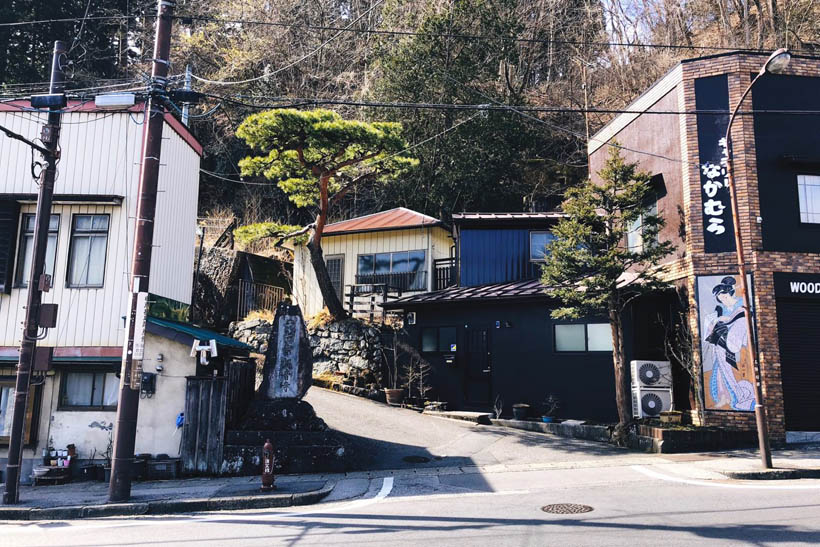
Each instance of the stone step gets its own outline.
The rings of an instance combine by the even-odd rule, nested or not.
[[[471,422],[484,425],[488,425],[491,424],[491,414],[487,412],[459,411],[440,411],[424,410],[423,414],[451,419]]]

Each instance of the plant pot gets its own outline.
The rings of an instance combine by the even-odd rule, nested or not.
[[[542,416],[541,418],[543,423],[552,423],[554,420],[554,418],[550,416]]]
[[[386,398],[388,404],[393,405],[401,405],[404,399],[404,389],[391,389],[385,388],[384,390]]]
[[[676,424],[681,424],[683,414],[679,411],[664,411],[660,413],[660,423]]]
[[[103,470],[103,477],[104,482],[110,482],[111,476],[111,467],[104,467]]]
[[[527,418],[528,413],[529,409],[529,405],[525,404],[514,404],[512,408],[513,414],[514,419],[519,420],[523,420]]]

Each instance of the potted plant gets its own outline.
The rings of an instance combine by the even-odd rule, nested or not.
[[[106,449],[103,453],[104,461],[104,465],[102,469],[102,480],[105,482],[110,482],[113,451],[113,422],[108,428],[108,441]]]
[[[530,405],[522,403],[512,405],[513,415],[514,419],[518,420],[522,420],[526,419],[529,411]]]
[[[549,394],[544,400],[542,404],[543,410],[542,417],[542,422],[549,423],[553,422],[555,420],[554,416],[560,406],[560,402],[558,398],[553,394]]]

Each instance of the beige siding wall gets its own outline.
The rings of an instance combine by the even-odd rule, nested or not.
[[[432,260],[449,256],[452,241],[447,230],[438,227],[388,231],[325,237],[321,242],[325,258],[340,255],[344,255],[344,264],[343,285],[355,284],[358,255],[386,252],[418,250],[425,250],[427,263],[425,269],[428,273],[428,289],[432,282]],[[325,306],[310,261],[306,247],[297,246],[294,253],[294,298],[301,307],[305,316],[313,316]]]
[[[121,317],[125,314],[127,287],[126,273],[130,259],[129,244],[133,237],[132,227],[126,235],[128,224],[123,206],[109,205],[54,205],[52,212],[60,216],[53,282],[53,289],[43,295],[43,301],[57,303],[59,307],[57,327],[50,330],[47,337],[37,344],[47,346],[117,346],[122,344],[123,328]],[[66,288],[68,267],[72,216],[76,214],[110,214],[103,288]],[[14,288],[9,295],[0,295],[0,346],[20,346],[21,324],[25,316],[27,288]],[[21,206],[21,212],[33,213],[35,209],[34,203]]]
[[[199,158],[173,129],[165,124],[163,134],[163,141],[155,228],[150,287],[151,292],[167,298],[190,304],[191,300],[197,208],[198,202]]]
[[[39,344],[49,346],[120,346],[123,339],[122,316],[126,315],[127,276],[130,270],[139,175],[139,156],[143,126],[142,114],[104,113],[69,113],[64,116],[60,143],[63,153],[55,186],[55,194],[94,194],[123,196],[122,205],[76,204],[56,204],[51,211],[61,216],[53,288],[42,300],[59,304],[58,326]],[[150,289],[153,293],[190,304],[199,176],[199,156],[173,129],[166,125],[164,129]],[[104,285],[101,289],[71,289],[66,287],[66,279],[72,215],[81,213],[110,214]],[[30,174],[30,154],[25,146],[3,137],[0,141],[0,153],[4,169],[0,174],[0,193],[33,194],[38,190]],[[14,288],[10,295],[0,295],[0,346],[19,346],[27,289]],[[0,122],[27,136],[39,135],[40,113],[0,112]],[[21,205],[21,212],[34,212],[34,203]]]

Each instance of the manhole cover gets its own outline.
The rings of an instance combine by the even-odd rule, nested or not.
[[[593,511],[593,507],[587,505],[567,503],[561,503],[557,504],[553,504],[544,506],[541,508],[544,512],[556,514],[570,514],[585,513]]]
[[[404,456],[403,461],[410,463],[426,463],[430,461],[430,459],[426,457],[417,455],[412,455],[408,456]]]

